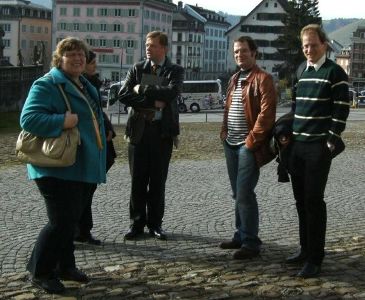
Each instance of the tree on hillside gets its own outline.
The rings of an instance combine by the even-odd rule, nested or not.
[[[319,13],[318,6],[319,0],[292,0],[288,1],[287,12],[283,20],[284,26],[285,24],[283,35],[278,38],[277,42],[280,47],[278,51],[285,61],[282,65],[278,66],[279,76],[281,78],[285,78],[292,82],[295,71],[304,59],[301,47],[300,32],[303,27],[313,23],[321,25],[322,21]]]

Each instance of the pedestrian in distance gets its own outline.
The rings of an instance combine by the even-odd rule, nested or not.
[[[101,241],[95,238],[91,233],[93,227],[92,206],[92,200],[95,192],[97,188],[97,184],[95,182],[87,195],[87,205],[80,218],[78,226],[76,230],[74,240],[81,243],[86,243],[94,245],[100,245]],[[108,171],[114,163],[116,156],[115,147],[114,149],[113,139],[116,135],[113,126],[108,117],[104,112],[102,112],[104,121],[105,134],[106,138],[106,171]],[[99,97],[99,104],[102,108],[101,100],[100,89],[102,85],[102,81],[98,78],[97,69],[96,56],[95,52],[90,50],[87,57],[86,61],[85,70],[83,74],[86,79],[97,89]]]
[[[172,154],[173,144],[177,145],[177,137],[179,133],[179,117],[177,105],[177,100],[181,92],[184,76],[184,70],[181,66],[172,63],[167,56],[168,46],[168,38],[165,33],[158,31],[152,31],[146,35],[146,60],[137,63],[128,71],[124,85],[119,94],[119,100],[129,108],[129,115],[126,128],[126,136],[129,142],[128,153],[131,181],[130,215],[131,225],[129,230],[125,235],[125,239],[134,239],[143,234],[145,225],[148,227],[150,235],[163,240],[167,238],[166,232],[162,228],[165,205],[165,187],[170,159]]]
[[[328,40],[324,31],[318,24],[310,24],[303,28],[300,35],[303,53],[307,61],[306,67],[302,73],[297,84],[293,108],[294,116],[291,147],[289,161],[289,169],[299,222],[299,230],[300,248],[298,252],[287,258],[286,263],[291,264],[304,264],[297,276],[304,278],[316,277],[320,272],[321,265],[325,255],[324,251],[327,219],[326,206],[324,199],[324,194],[332,159],[344,150],[344,144],[341,138],[341,134],[345,128],[350,106],[348,76],[341,67],[326,57],[327,46]]]
[[[258,52],[256,44],[251,37],[243,36],[234,41],[233,50],[236,63],[240,70],[231,77],[227,90],[227,98],[224,111],[223,122],[220,136],[223,143],[229,178],[235,203],[235,222],[236,230],[232,239],[221,243],[219,248],[226,249],[237,249],[233,255],[233,259],[246,259],[255,257],[259,255],[262,242],[258,236],[259,228],[259,213],[255,190],[259,177],[259,168],[274,158],[270,150],[269,141],[275,119],[277,93],[272,76],[257,66],[256,59]]]
[[[63,130],[77,126],[80,133],[80,143],[77,150],[76,162],[68,167],[39,167],[31,164],[27,165],[29,179],[34,180],[45,202],[48,221],[39,234],[26,268],[31,274],[32,283],[50,293],[60,294],[66,289],[60,280],[71,280],[85,283],[89,280],[86,274],[76,267],[74,252],[75,248],[73,241],[76,228],[82,212],[87,204],[86,197],[95,184],[105,182],[105,138],[103,120],[97,90],[82,75],[89,49],[84,42],[76,38],[68,37],[58,43],[52,59],[52,68],[49,73],[34,82],[30,90],[21,113],[20,120],[21,127],[32,134],[43,137],[58,137]],[[71,105],[72,113],[67,110],[64,98],[57,85],[61,86]]]

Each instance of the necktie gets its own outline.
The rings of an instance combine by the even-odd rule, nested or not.
[[[314,66],[310,66],[307,68],[307,72],[311,72],[316,70],[315,69]]]
[[[157,75],[158,70],[159,66],[160,65],[155,64],[151,66],[151,74],[156,75]]]

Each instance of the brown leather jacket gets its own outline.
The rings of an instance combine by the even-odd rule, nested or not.
[[[242,98],[249,133],[245,141],[245,144],[247,148],[254,152],[257,164],[260,167],[269,162],[274,158],[274,154],[270,151],[269,142],[271,135],[273,126],[275,122],[276,112],[276,105],[277,95],[272,76],[255,65],[248,77],[243,83]],[[232,102],[232,96],[236,86],[239,76],[239,72],[231,77],[227,90],[227,95],[221,132],[220,136],[223,142],[226,139],[228,130],[227,122],[229,109]]]

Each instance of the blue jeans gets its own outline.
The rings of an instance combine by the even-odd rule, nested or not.
[[[259,217],[258,206],[255,192],[254,190],[257,184],[259,176],[259,168],[256,163],[254,153],[248,149],[245,145],[235,146],[231,146],[224,141],[224,147],[228,172],[229,177],[233,194],[232,196],[235,201],[235,219],[236,231],[234,234],[233,240],[241,244],[240,246],[254,250],[260,250],[261,241],[258,237],[259,225]]]

